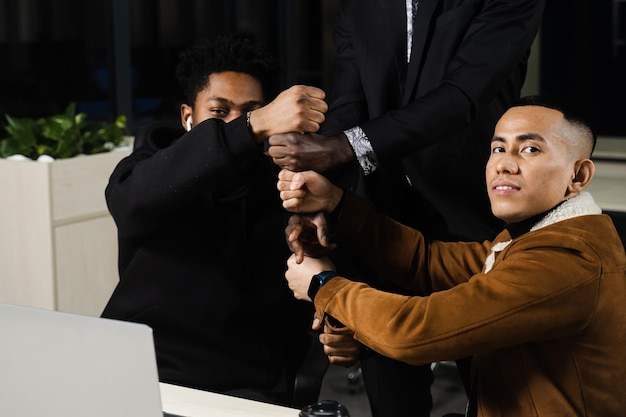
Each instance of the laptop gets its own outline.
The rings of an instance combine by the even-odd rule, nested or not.
[[[152,331],[148,326],[139,324],[0,303],[0,415],[16,417],[163,417]]]

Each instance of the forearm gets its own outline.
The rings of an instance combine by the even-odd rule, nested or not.
[[[373,204],[351,193],[346,193],[341,201],[340,211],[333,212],[334,228],[343,247],[379,276],[418,295],[427,295],[435,291],[445,290],[467,281],[472,275],[480,272],[488,252],[488,241],[484,244],[476,242],[447,242],[431,241],[419,231],[401,224],[378,212]]]
[[[122,231],[135,234],[171,213],[195,200],[217,186],[224,183],[226,178],[238,171],[241,161],[254,155],[260,154],[260,150],[247,135],[245,124],[234,121],[228,124],[209,120],[197,126],[170,146],[162,149],[140,148],[119,164],[113,172],[106,190],[107,203],[112,214]]]
[[[571,279],[568,272],[544,271],[531,265],[522,275],[527,278],[521,286],[516,274],[499,273],[496,277],[477,273],[466,285],[459,285],[450,290],[437,292],[428,297],[407,296],[380,291],[363,284],[336,277],[321,287],[315,298],[316,311],[321,318],[330,315],[353,331],[357,340],[385,356],[414,364],[423,364],[435,361],[454,359],[492,350],[555,337],[566,337],[579,331],[594,314],[598,296],[598,280],[581,274]],[[555,263],[555,269],[561,268],[562,263]]]
[[[410,291],[421,294],[427,294],[431,292],[431,285],[428,272],[428,250],[427,243],[423,235],[418,231],[402,225],[377,212],[374,205],[350,192],[346,192],[341,200],[340,211],[332,213],[335,220],[334,231],[338,235],[340,244],[366,266],[380,276]]]

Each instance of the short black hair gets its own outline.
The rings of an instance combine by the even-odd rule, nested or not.
[[[260,44],[253,42],[250,38],[231,35],[223,35],[211,40],[205,38],[198,43],[181,52],[179,56],[179,63],[176,69],[176,75],[183,94],[183,101],[192,106],[198,93],[206,87],[209,77],[213,73],[228,71],[238,72],[247,74],[259,80],[263,89],[263,93],[267,101],[273,87],[274,78],[277,71],[273,58]]]
[[[563,114],[565,120],[586,134],[591,140],[591,152],[592,154],[597,142],[597,136],[585,118],[561,101],[554,97],[542,95],[533,95],[523,97],[516,101],[511,107],[526,106],[538,106],[553,109]]]

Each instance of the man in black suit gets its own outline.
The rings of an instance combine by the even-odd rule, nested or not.
[[[334,36],[336,51],[328,113],[320,134],[285,134],[271,137],[269,152],[278,166],[294,171],[312,169],[329,174],[372,200],[380,210],[399,221],[419,229],[435,239],[477,241],[492,238],[502,227],[491,214],[483,177],[492,132],[498,119],[519,96],[525,77],[529,50],[540,25],[545,0],[344,0],[340,2]],[[372,357],[360,361],[374,416],[427,416],[430,408],[429,388],[432,377],[429,367],[413,368],[381,358]],[[386,283],[378,282],[380,288],[391,289]]]

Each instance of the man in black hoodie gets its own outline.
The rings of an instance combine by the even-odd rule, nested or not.
[[[138,137],[133,153],[118,164],[105,191],[108,207],[118,227],[120,282],[101,316],[143,323],[153,327],[160,381],[282,404],[290,404],[294,378],[293,370],[301,359],[313,313],[310,307],[294,301],[284,283],[284,261],[289,252],[283,236],[286,219],[275,185],[277,168],[263,153],[262,143],[272,134],[292,131],[315,132],[323,121],[326,108],[323,91],[310,86],[295,86],[283,92],[265,106],[266,88],[273,69],[270,58],[262,49],[246,40],[226,37],[198,44],[181,54],[177,75],[184,94],[179,123],[154,125]]]

